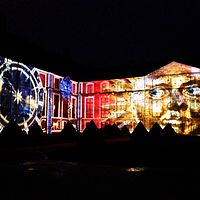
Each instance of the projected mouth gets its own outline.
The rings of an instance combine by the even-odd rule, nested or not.
[[[164,128],[167,124],[171,124],[173,129],[174,129],[177,134],[186,134],[186,135],[190,133],[191,129],[190,131],[192,124],[192,119],[190,119],[183,117],[179,117],[181,118],[172,118],[168,119],[164,118],[161,122],[161,126]]]
[[[168,124],[169,123],[173,125],[174,126],[179,125],[177,126],[184,125],[188,126],[192,124],[192,120],[191,120],[187,118],[179,117],[181,118],[176,118],[164,119],[163,118],[162,123],[164,126]]]

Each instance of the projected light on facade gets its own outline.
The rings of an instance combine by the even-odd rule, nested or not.
[[[86,112],[84,116],[89,116],[94,117],[96,123],[100,126],[116,123],[120,127],[127,126],[131,132],[141,120],[147,129],[151,128],[155,122],[158,122],[163,129],[167,123],[170,123],[174,129],[178,134],[193,134],[198,133],[199,129],[200,109],[200,69],[184,65],[174,62],[173,62],[157,70],[146,76],[133,78],[117,79],[97,82],[97,81],[92,82],[93,86],[85,84],[85,87],[93,87],[94,95],[85,95]],[[93,107],[97,109],[92,112]],[[97,119],[101,117],[101,121]]]
[[[28,131],[29,126],[31,126],[34,121],[39,121],[43,107],[44,100],[43,97],[43,89],[42,84],[37,71],[35,68],[28,67],[24,64],[11,61],[3,62],[0,68],[0,103],[1,107],[0,118],[0,123],[1,129],[7,124],[8,124],[11,119],[14,119],[22,129]]]
[[[72,92],[72,83],[70,79],[70,77],[66,76],[68,77],[65,77],[61,80],[60,85],[60,90],[61,94],[64,99],[69,100],[71,96]]]
[[[15,119],[22,129],[27,130],[35,121],[39,122],[44,132],[48,133],[61,131],[67,121],[71,121],[74,126],[80,131],[84,130],[87,123],[93,120],[99,129],[107,124],[116,124],[121,128],[126,125],[131,133],[140,121],[149,130],[157,121],[163,129],[169,122],[178,134],[194,135],[199,134],[200,124],[200,69],[174,62],[171,63],[143,77],[133,77],[129,78],[105,80],[85,82],[77,82],[72,80],[67,76],[62,77],[52,73],[35,68],[29,67],[21,63],[14,62],[0,57],[0,122],[1,130],[11,119]]]

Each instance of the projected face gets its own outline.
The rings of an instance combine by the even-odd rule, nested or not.
[[[144,88],[145,90],[137,94],[135,94],[134,99],[135,100],[134,105],[137,112],[137,117],[139,121],[142,121],[147,129],[150,129],[155,122],[158,122],[164,128],[169,122],[178,134],[191,134],[196,132],[199,128],[200,106],[200,76],[199,69],[187,66],[183,66],[181,69],[177,67],[172,68],[171,66],[166,67],[159,71],[158,70],[144,78],[145,82]],[[196,69],[195,73],[192,72]]]

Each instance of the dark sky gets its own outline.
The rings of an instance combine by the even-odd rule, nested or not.
[[[198,1],[156,0],[152,1],[146,0],[135,1],[131,0],[124,0],[122,1],[114,0],[35,0],[0,0],[0,13],[5,25],[2,32],[2,40],[1,55],[13,58],[18,61],[33,65],[39,68],[50,71],[63,76],[70,75],[73,80],[79,81],[128,77],[144,75],[172,61],[180,62],[194,66],[200,67],[199,51],[200,43],[200,4]]]

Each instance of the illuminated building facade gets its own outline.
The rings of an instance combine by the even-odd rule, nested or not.
[[[80,131],[84,130],[87,123],[93,120],[99,129],[107,124],[117,124],[120,129],[125,125],[129,128],[131,133],[134,129],[140,120],[148,130],[152,127],[155,122],[158,122],[162,128],[169,122],[178,134],[198,134],[200,125],[200,69],[175,62],[173,62],[143,77],[139,77],[83,82],[78,82],[71,80],[68,76],[63,77],[40,69],[29,67],[21,63],[14,62],[8,59],[1,58],[0,77],[0,104],[1,102],[0,124],[2,129],[13,117],[18,123],[22,129],[27,130],[36,121],[40,124],[44,132],[48,133],[61,131],[67,121],[71,121],[74,126]]]

